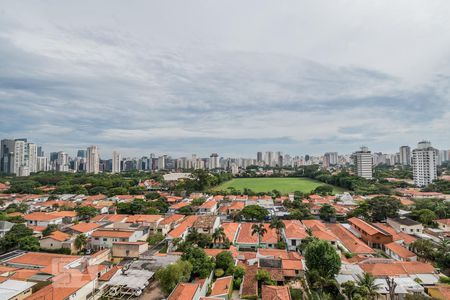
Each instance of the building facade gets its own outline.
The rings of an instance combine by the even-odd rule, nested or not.
[[[421,187],[425,186],[433,182],[437,177],[437,164],[438,154],[436,149],[432,147],[430,141],[422,141],[418,143],[417,148],[412,151],[412,156],[413,172],[414,182],[416,186]]]
[[[357,176],[362,177],[368,179],[372,179],[373,173],[373,161],[371,152],[369,151],[367,147],[361,147],[361,150],[356,152],[353,154],[356,171]]]

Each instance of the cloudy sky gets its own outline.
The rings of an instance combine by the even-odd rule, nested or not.
[[[321,154],[327,151],[351,152],[363,144],[375,151],[394,152],[403,144],[414,146],[419,139],[430,139],[437,148],[450,149],[450,1],[380,0],[376,1],[340,0],[289,1],[237,0],[215,1],[205,0],[115,1],[111,0],[39,1],[0,0],[0,138],[26,137],[44,146],[45,151],[65,150],[70,154],[91,144],[99,145],[103,157],[110,157],[110,151],[118,150],[127,155],[146,155],[150,153],[180,155],[218,153],[225,156],[255,156],[256,151],[281,151],[293,154]]]

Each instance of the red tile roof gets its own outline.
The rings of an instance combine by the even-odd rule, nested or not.
[[[233,276],[227,276],[229,277],[225,277],[219,278],[214,282],[212,287],[211,294],[209,295],[214,296],[227,295],[232,287]]]
[[[161,221],[160,220],[159,225],[166,225],[171,224],[178,221],[182,220],[185,216],[183,215],[178,214],[174,214],[170,216],[165,218]]]
[[[377,228],[366,222],[358,218],[353,217],[348,219],[348,222],[356,227],[358,227],[369,235],[381,234],[386,235],[386,234]]]
[[[239,227],[240,223],[222,223],[221,226],[224,230],[224,232],[226,236],[232,244],[234,241],[234,239],[236,235],[236,233]]]
[[[211,201],[207,201],[202,204],[199,208],[202,209],[210,209],[216,206],[217,206],[217,202],[214,200],[209,200]]]
[[[376,252],[346,229],[340,224],[329,224],[328,226],[335,236],[341,241],[345,248],[349,250],[351,253],[360,254],[373,254]]]
[[[105,230],[99,229],[101,230],[97,230],[92,233],[92,237],[102,237],[121,238],[128,238],[132,236],[134,232],[132,231],[111,230],[109,230],[103,229]]]
[[[95,223],[89,223],[81,222],[77,224],[70,227],[73,230],[81,233],[85,233],[93,230],[101,226]]]
[[[273,286],[263,285],[262,288],[262,300],[290,300],[291,298],[290,291],[288,286]]]
[[[401,262],[379,263],[365,263],[363,262],[358,265],[366,272],[376,277],[393,276],[402,276],[417,274],[435,274],[435,268],[431,264],[420,262]]]
[[[287,239],[303,239],[309,236],[307,234],[305,229],[301,222],[297,220],[284,220],[285,227],[284,231]]]
[[[405,259],[416,257],[416,254],[415,254],[402,246],[399,244],[395,242],[393,242],[385,245],[385,247],[402,258]]]
[[[62,242],[65,241],[71,237],[69,234],[64,233],[60,231],[55,231],[50,234],[50,235],[43,238],[43,239],[50,238],[54,240]]]
[[[199,216],[189,216],[183,220],[181,224],[180,224],[174,229],[168,233],[169,236],[173,238],[177,238],[181,237],[184,232],[189,228],[193,226],[193,224],[197,221],[198,217]]]
[[[167,300],[192,300],[197,291],[200,287],[200,285],[196,283],[179,283],[169,296]]]

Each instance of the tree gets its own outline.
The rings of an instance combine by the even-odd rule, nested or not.
[[[272,280],[270,274],[267,270],[261,269],[260,269],[257,271],[256,278],[260,284],[261,283],[262,285],[266,284],[267,285],[275,285],[276,283],[276,282]]]
[[[427,261],[429,261],[433,260],[435,255],[434,252],[434,247],[433,243],[429,240],[421,239],[416,239],[410,246],[412,251],[415,253],[421,258]]]
[[[345,296],[346,296],[348,300],[352,300],[353,298],[353,297],[358,290],[358,289],[354,282],[352,281],[348,281],[343,283],[342,283],[341,287]]]
[[[369,300],[374,300],[378,294],[378,289],[380,288],[380,284],[376,284],[375,281],[375,277],[367,273],[362,274],[364,275],[357,274],[357,284],[359,285],[360,289],[362,288],[361,294],[365,294],[362,296],[366,296]]]
[[[320,208],[319,213],[319,215],[322,220],[329,221],[332,219],[334,219],[336,216],[336,211],[334,207],[329,204],[325,204]]]
[[[82,220],[88,220],[93,217],[97,215],[97,210],[95,207],[89,206],[77,206],[75,209],[76,213],[77,211],[77,216]]]
[[[205,254],[204,250],[197,247],[188,247],[181,257],[182,260],[190,262],[192,266],[192,276],[194,277],[207,278],[210,274],[214,267],[214,263],[211,258],[210,258]]]
[[[42,232],[42,234],[44,237],[48,236],[53,232],[57,230],[57,225],[53,224],[49,224]]]
[[[188,261],[180,260],[175,263],[167,266],[167,267],[160,269],[156,272],[155,277],[158,281],[164,293],[167,295],[174,289],[179,282],[186,282],[190,279],[193,268],[191,264]]]
[[[39,239],[33,236],[26,236],[19,239],[18,242],[19,249],[27,251],[39,251],[40,247]]]
[[[201,248],[204,248],[209,247],[212,241],[211,236],[207,234],[201,233],[198,232],[194,227],[186,237],[186,244],[192,246],[192,245],[196,245]]]
[[[76,249],[79,250],[83,249],[86,246],[87,242],[87,237],[84,233],[77,235],[77,237],[75,239],[74,244]]]
[[[249,220],[261,222],[269,215],[269,212],[264,208],[260,206],[256,205],[250,205],[246,206],[242,209],[241,214],[246,220]]]
[[[216,260],[215,265],[216,263],[216,268],[220,268],[220,269],[224,270],[227,275],[232,275],[234,271],[234,259],[230,251],[223,251],[216,256]]]
[[[281,241],[281,229],[284,229],[285,227],[285,226],[284,222],[279,219],[275,217],[271,220],[271,222],[269,228],[274,229],[275,229],[278,237],[278,240]]]
[[[148,244],[153,246],[154,245],[158,244],[162,241],[164,240],[164,236],[160,233],[155,233],[157,234],[150,235],[147,240]]]
[[[20,246],[19,243],[20,240],[27,237],[32,236],[33,232],[33,230],[29,228],[24,224],[20,223],[18,223],[13,226],[5,235],[3,239],[0,239],[0,248],[2,252],[10,251],[11,250]],[[28,245],[30,241],[31,240],[25,240],[22,242]]]
[[[313,194],[317,194],[322,196],[331,195],[333,192],[333,188],[332,186],[324,185],[320,185],[322,186],[318,186],[315,190],[314,188]]]
[[[437,219],[437,217],[435,213],[432,210],[428,209],[421,209],[423,210],[419,210],[417,213],[419,216],[419,220],[422,224],[426,225],[430,225],[434,222],[433,221]]]
[[[251,228],[252,230],[251,235],[252,233],[252,236],[256,234],[258,237],[258,249],[260,246],[261,238],[267,233],[267,229],[265,228],[264,224],[260,223],[261,224],[253,224]]]
[[[389,217],[390,218],[397,217],[401,204],[399,200],[395,198],[388,196],[379,196],[365,201],[359,204],[357,208],[351,213],[352,216],[361,217],[369,221],[374,222],[380,222],[385,220]]]
[[[305,255],[306,265],[309,270],[316,270],[321,277],[328,278],[333,278],[339,271],[341,266],[341,262],[340,258],[338,254],[331,244],[326,241],[322,240],[312,240],[307,244],[305,251]]]
[[[212,235],[212,239],[214,244],[223,245],[225,241],[226,237],[227,238],[223,227],[218,227],[220,228],[216,228],[216,229]]]

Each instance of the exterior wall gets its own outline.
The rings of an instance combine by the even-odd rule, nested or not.
[[[8,299],[9,300],[22,300],[26,298],[32,294],[32,288],[30,288],[21,293],[20,294]]]
[[[140,254],[148,250],[148,245],[149,244],[145,243],[141,245],[133,244],[114,244],[112,248],[112,256],[115,257],[125,257],[138,258]]]
[[[56,219],[48,221],[44,221],[28,220],[27,223],[28,225],[37,226],[47,227],[49,224],[53,224],[57,225],[62,223],[62,218],[57,218],[59,219]]]
[[[417,257],[406,258],[406,259],[401,257],[389,249],[386,248],[386,252],[389,256],[398,261],[417,261]]]
[[[88,295],[94,291],[98,284],[97,278],[93,280],[81,288],[69,297],[69,299],[74,300],[83,300],[88,299]]]
[[[444,230],[442,231],[449,232],[450,230],[450,226],[445,224],[439,223],[438,221],[437,225],[438,224],[439,229]]]
[[[409,226],[404,225],[396,222],[390,219],[387,219],[387,223],[395,229],[396,231],[401,232],[399,231],[409,234],[422,234],[423,230],[423,225],[421,224]]]
[[[55,240],[51,238],[45,238],[40,240],[40,246],[41,248],[54,250],[61,249],[62,247],[62,242]]]

